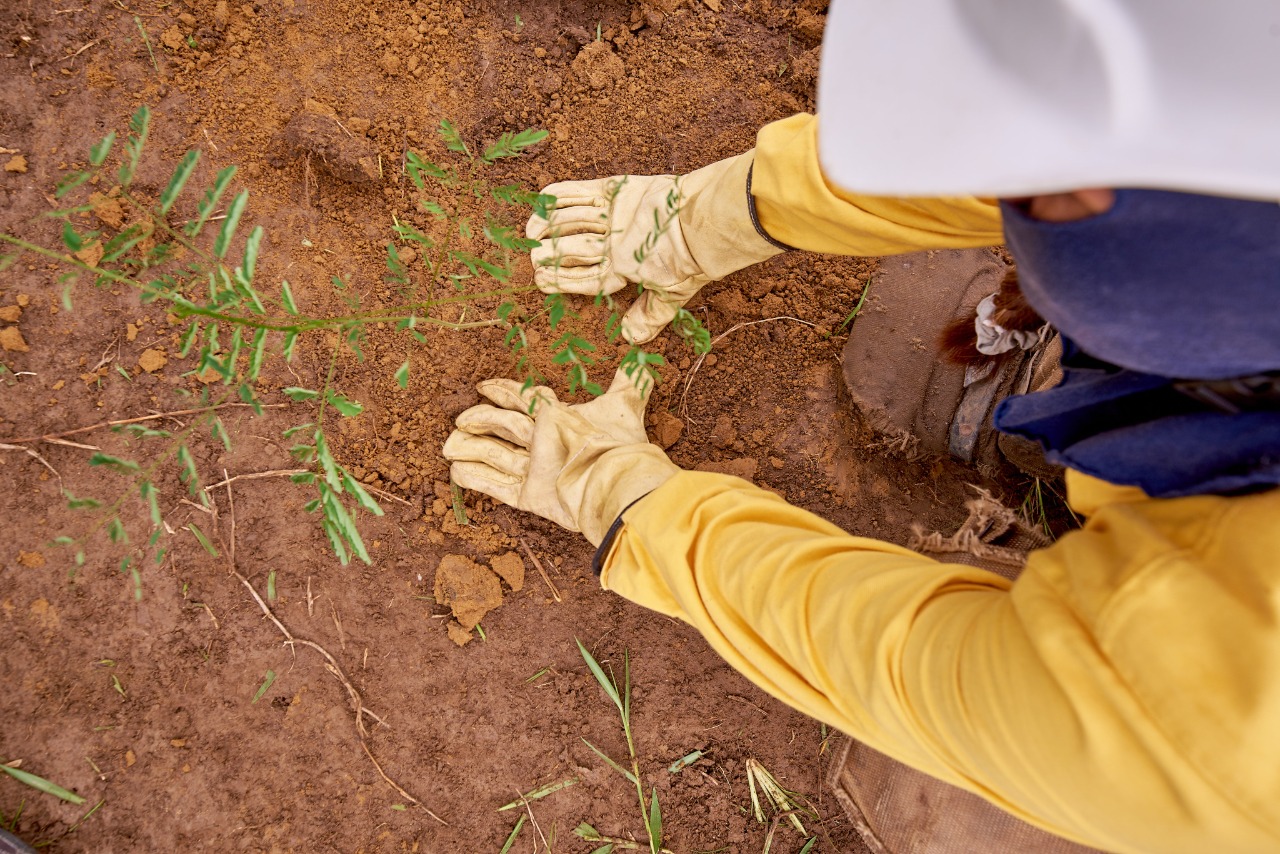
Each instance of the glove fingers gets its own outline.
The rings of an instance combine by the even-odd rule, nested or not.
[[[526,235],[531,238],[541,240],[549,233],[551,222],[558,221],[570,211],[574,211],[573,216],[590,217],[601,217],[607,208],[607,202],[602,193],[604,183],[597,181],[572,181],[553,184],[543,189],[541,193],[556,196],[556,202],[549,218],[545,218],[535,215],[530,218],[526,226]]]
[[[477,385],[477,391],[498,406],[504,409],[529,415],[532,402],[537,398],[540,406],[558,402],[555,392],[550,388],[543,386],[535,386],[525,389],[522,383],[509,379],[499,378],[483,381]],[[536,416],[538,410],[535,406],[532,414]]]
[[[606,239],[598,234],[572,234],[544,241],[542,245],[532,250],[530,254],[535,267],[548,268],[567,268],[597,265],[606,260]]]
[[[621,322],[621,335],[628,341],[634,344],[641,344],[652,340],[673,320],[678,310],[684,305],[688,298],[680,299],[662,299],[657,290],[645,290],[624,315]]]
[[[457,428],[473,435],[494,435],[517,446],[527,448],[531,445],[534,431],[534,422],[528,414],[507,409],[502,409],[486,404],[471,407],[456,418]]]
[[[462,488],[474,490],[485,494],[507,505],[518,507],[519,494],[524,482],[522,478],[514,478],[481,463],[460,461],[452,464],[450,471],[451,480]]]
[[[528,473],[530,461],[528,452],[492,436],[480,436],[456,429],[447,439],[442,450],[444,457],[452,462],[468,462],[482,464],[493,471],[494,476],[501,475],[500,479],[515,483],[523,480]]]
[[[609,230],[608,215],[608,208],[599,204],[582,204],[553,211],[548,221],[534,215],[526,229],[528,236],[540,240],[559,235],[582,233],[606,234]]]

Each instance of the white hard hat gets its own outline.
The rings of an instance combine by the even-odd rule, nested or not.
[[[833,0],[824,37],[818,93],[819,158],[828,179],[850,190],[871,195],[942,196],[967,194],[1014,197],[1100,186],[1152,188],[1259,199],[1280,199],[1280,0]]]

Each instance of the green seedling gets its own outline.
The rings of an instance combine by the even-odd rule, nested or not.
[[[0,764],[0,770],[26,786],[68,802],[79,805],[85,803],[84,798],[50,781],[35,774],[22,770],[18,766],[21,761],[9,762],[11,763]]]
[[[662,850],[662,817],[655,787],[646,803],[631,727],[631,688],[629,666],[629,652],[623,651],[623,678],[620,686],[615,676],[606,674],[598,662],[580,641],[575,639],[581,655],[595,678],[619,712],[629,755],[631,768],[629,773],[588,742],[589,747],[635,784],[651,854],[659,854]]]
[[[137,15],[133,15],[134,19],[138,29],[141,34],[149,55],[153,67],[158,74],[160,71],[149,37],[141,20]]]
[[[264,681],[258,689],[250,704],[255,704],[264,696],[276,679],[276,673],[272,670],[267,670],[265,676]]]
[[[269,572],[267,583],[267,597],[270,602],[275,602],[277,598],[276,583],[276,577],[277,573],[274,569]]]
[[[858,315],[869,294],[870,289],[873,279],[869,277],[863,288],[862,292],[858,301],[851,312],[845,317],[835,330],[835,334],[839,334],[852,324]]]
[[[526,820],[526,815],[520,815],[514,827],[507,838],[503,846],[500,850],[499,854],[509,854]]]
[[[668,768],[669,773],[674,774],[678,773],[687,767],[698,761],[706,755],[705,751],[701,750],[694,750],[672,763]]]
[[[488,144],[474,147],[450,121],[442,121],[438,133],[448,159],[436,164],[420,152],[406,151],[404,169],[417,196],[414,212],[392,216],[395,240],[387,249],[387,279],[400,299],[370,309],[360,303],[362,288],[333,275],[331,298],[344,306],[329,314],[309,314],[304,308],[327,301],[304,293],[301,302],[286,279],[269,284],[259,262],[271,244],[262,225],[249,226],[249,191],[236,188],[234,164],[209,175],[199,150],[188,151],[156,188],[135,181],[147,149],[152,112],[144,105],[134,113],[121,140],[114,131],[89,148],[86,167],[69,171],[53,190],[63,207],[46,215],[62,225],[58,242],[49,247],[0,232],[0,271],[27,254],[54,261],[68,271],[59,277],[63,306],[70,312],[76,286],[130,290],[144,305],[154,304],[180,323],[178,358],[192,360],[192,373],[202,381],[192,406],[175,414],[192,416],[187,428],[172,433],[143,427],[120,434],[123,442],[140,443],[144,456],[102,452],[90,460],[124,477],[129,487],[113,501],[68,496],[69,506],[89,511],[90,529],[79,536],[58,538],[83,566],[86,539],[100,531],[128,560],[120,562],[140,595],[146,554],[159,566],[168,554],[160,539],[172,531],[162,516],[160,468],[173,464],[190,500],[212,510],[210,494],[202,485],[196,443],[210,437],[228,450],[234,442],[218,411],[241,406],[259,415],[265,406],[310,405],[312,419],[285,431],[293,458],[310,469],[292,479],[317,491],[308,504],[340,562],[371,560],[357,528],[362,513],[381,515],[381,507],[338,459],[330,443],[330,418],[360,418],[364,407],[334,385],[338,352],[347,349],[360,361],[371,327],[405,334],[413,346],[429,343],[424,330],[463,332],[489,326],[504,326],[517,373],[530,383],[546,381],[535,360],[564,369],[570,390],[600,394],[603,388],[588,375],[596,364],[598,348],[563,294],[537,295],[537,308],[522,307],[520,300],[537,289],[515,281],[516,262],[539,244],[518,230],[531,214],[548,217],[556,199],[486,178],[501,160],[521,156],[546,140],[545,130],[507,131]],[[270,363],[286,367],[304,341],[320,347],[327,336],[335,340],[327,370],[312,383],[283,389],[284,403],[265,404],[260,398],[257,380]],[[94,187],[111,187],[113,202],[124,208],[123,226],[89,229],[84,220],[100,202],[89,195]],[[661,357],[632,347],[621,363],[640,386],[656,380]],[[637,255],[642,260],[674,222],[682,199],[674,189]],[[550,327],[548,358],[534,359],[528,326],[536,321]],[[694,317],[680,314],[676,331],[697,346],[710,340]],[[612,344],[620,333],[621,313],[608,294],[596,299],[609,310],[604,335]],[[145,511],[145,530],[129,531],[121,515],[127,502],[137,499]],[[219,552],[194,523],[186,526],[212,557]],[[399,387],[408,388],[410,357],[393,374]],[[460,495],[454,495],[454,512],[459,524],[468,524]],[[149,37],[139,19],[137,26],[150,51]],[[610,189],[611,207],[624,181]]]

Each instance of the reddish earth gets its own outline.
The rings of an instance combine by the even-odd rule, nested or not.
[[[813,804],[819,852],[862,850],[821,781],[829,753],[821,725],[776,703],[728,668],[693,631],[601,591],[590,574],[591,547],[548,523],[467,495],[467,526],[456,523],[439,447],[480,380],[515,370],[499,328],[430,331],[428,343],[407,351],[404,337],[372,331],[363,362],[339,357],[334,379],[365,413],[328,421],[339,459],[386,497],[387,516],[361,521],[374,564],[340,566],[304,505],[314,493],[279,476],[240,480],[211,492],[217,516],[186,502],[175,472],[160,476],[162,518],[175,533],[163,564],[146,563],[138,585],[117,569],[124,551],[96,534],[81,568],[53,538],[91,534],[91,515],[66,509],[59,489],[112,501],[128,482],[87,464],[91,449],[31,440],[0,452],[0,756],[84,796],[76,807],[0,776],[0,824],[55,851],[499,851],[517,817],[496,808],[542,784],[577,777],[580,782],[536,802],[512,851],[591,851],[571,830],[585,820],[607,835],[644,838],[634,789],[583,745],[583,736],[617,759],[626,754],[617,714],[584,665],[573,639],[616,668],[630,650],[635,734],[645,787],[656,787],[671,851],[760,852],[769,828],[752,817],[744,763],[753,757]],[[590,0],[500,3],[286,0],[279,2],[10,0],[0,17],[0,232],[56,246],[52,190],[63,170],[83,164],[88,147],[146,103],[155,117],[139,183],[156,191],[185,150],[202,148],[199,184],[230,163],[252,195],[246,222],[266,228],[260,276],[289,279],[309,312],[340,311],[329,277],[340,275],[371,305],[381,304],[392,214],[412,208],[413,194],[400,169],[405,148],[440,151],[434,129],[447,117],[473,142],[529,126],[549,129],[550,138],[500,175],[534,190],[556,179],[686,171],[749,148],[761,124],[810,108],[825,3],[814,0]],[[913,522],[944,529],[959,522],[967,473],[948,463],[910,463],[876,450],[840,400],[839,358],[849,315],[875,263],[791,254],[707,288],[695,311],[720,342],[698,370],[683,343],[659,342],[669,362],[650,408],[653,434],[678,464],[744,475],[856,533],[904,541]],[[59,266],[29,255],[0,276],[0,443],[191,406],[179,390],[199,388],[164,311],[125,289],[78,284],[71,312],[60,306]],[[294,467],[280,430],[312,417],[305,403],[252,413],[224,409],[232,450],[206,438],[192,447],[206,482]],[[330,354],[320,341],[303,344],[290,370],[273,360],[261,383],[265,400],[286,405],[280,386],[321,384]],[[370,712],[365,752],[349,695],[314,647],[290,646],[232,571],[233,566],[263,595],[274,572],[274,613],[287,632],[325,648]],[[139,442],[100,428],[71,438],[113,453],[146,454]],[[121,505],[125,522],[145,527],[146,508],[131,498]],[[772,850],[798,852],[804,839],[783,826]],[[210,534],[220,554],[210,556],[184,526],[192,522]],[[697,748],[707,756],[677,774],[666,766]],[[403,391],[391,375],[407,356],[414,373]],[[456,645],[477,618],[485,637]]]

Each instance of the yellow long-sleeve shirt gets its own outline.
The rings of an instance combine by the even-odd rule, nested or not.
[[[775,697],[920,770],[979,794],[1030,823],[1082,843],[1115,852],[1280,852],[1280,489],[1245,497],[1204,496],[1159,500],[1068,471],[1068,500],[1088,522],[1047,549],[1034,552],[1017,583],[971,567],[944,564],[888,543],[854,536],[737,478],[685,471],[631,507],[605,561],[602,584],[633,601],[696,626],[724,659]],[[804,248],[872,254],[940,246],[981,245],[999,232],[992,204],[977,199],[909,202],[865,199],[830,188],[817,168],[811,117],[795,117],[764,128],[758,140],[754,189],[764,225],[777,238]]]

